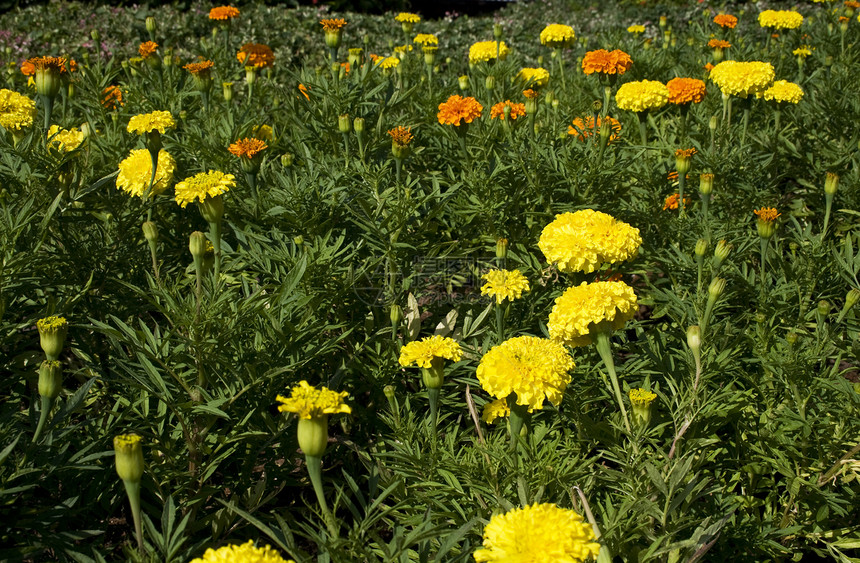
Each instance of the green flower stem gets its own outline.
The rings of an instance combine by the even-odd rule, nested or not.
[[[145,201],[149,199],[150,195],[151,195],[157,172],[158,156],[159,151],[155,151],[150,149],[149,152],[151,160],[151,172],[149,184],[148,188],[143,197]],[[151,220],[151,209],[148,216],[148,220]]]
[[[210,236],[214,249],[214,266],[213,268],[216,290],[220,281],[221,261],[221,227],[222,229],[221,220],[210,223]]]
[[[253,195],[254,195],[255,204],[259,209],[259,192],[257,184],[257,174],[253,172],[245,172],[244,174],[246,182],[249,186]]]
[[[751,109],[752,99],[748,97],[743,101],[743,125],[741,139],[741,146],[743,147],[748,128]]]
[[[637,112],[636,114],[638,119],[639,129],[641,140],[643,146],[647,147],[647,112],[643,111],[644,112]]]
[[[32,443],[36,443],[41,436],[50,413],[55,403],[55,398],[52,398],[41,396],[41,408],[40,417],[34,434],[32,439]]]
[[[608,85],[604,87],[604,101],[603,105],[601,118],[605,119],[608,114],[608,109],[611,98],[611,86]],[[595,135],[599,134],[598,133],[597,121],[595,118]]]
[[[399,186],[401,185],[401,177],[402,163],[402,159],[395,158],[396,180],[396,185]]]
[[[438,407],[441,389],[442,388],[429,388],[427,389],[431,415],[431,428],[434,434],[436,433],[438,418]]]
[[[204,90],[201,90],[201,96],[204,113],[208,115],[209,111],[209,96],[208,91]]]
[[[462,124],[457,129],[457,136],[460,147],[463,154],[464,164],[468,164],[469,160],[469,156],[466,145],[466,124]]]
[[[689,112],[690,104],[684,104],[680,106],[680,138],[684,140],[687,136],[687,120]]]
[[[500,345],[504,340],[505,326],[505,316],[507,312],[507,305],[496,303],[494,305],[496,320],[497,341]]]
[[[610,332],[605,328],[600,328],[595,336],[595,343],[598,351],[607,368],[611,380],[612,388],[621,411],[626,431],[632,435],[632,430],[627,412],[621,392],[611,350],[610,339]]]
[[[144,552],[143,533],[141,514],[140,498],[141,486],[140,481],[133,482],[128,480],[123,481],[131,507],[135,530],[139,550],[142,554]]]
[[[703,255],[696,255],[697,267],[697,293],[701,293],[701,284],[703,267],[704,257]]]
[[[509,426],[511,440],[510,445],[510,451],[515,453],[518,442],[520,442],[522,429],[528,417],[528,405],[517,405],[517,393],[511,393],[507,399],[508,405],[510,409]]]
[[[44,113],[44,127],[46,133],[50,127],[54,103],[54,99],[49,96],[40,95],[41,100],[42,98]]]
[[[344,163],[346,169],[349,165],[349,133],[342,133],[344,148]]]
[[[196,282],[196,298],[195,325],[199,319],[201,306],[202,296],[203,263],[203,256],[194,256],[193,258],[195,270]]]
[[[157,253],[157,243],[156,239],[151,241],[147,241],[150,251],[151,256],[154,275],[157,282],[159,279],[159,271]]]
[[[556,58],[558,62],[561,77],[562,81],[562,89],[566,89],[566,81],[564,65],[562,53],[562,50],[559,46],[556,50]]]
[[[766,275],[767,259],[767,255],[768,245],[769,239],[760,236],[761,273],[760,274],[762,287],[761,288],[762,294],[764,291]]]
[[[684,194],[684,190],[686,182],[686,173],[682,173],[678,172],[678,178],[679,210],[679,216],[685,216]]]
[[[322,483],[321,456],[306,455],[305,459],[308,472],[311,481],[321,510],[323,514],[328,530],[332,538],[339,536],[339,528],[334,516],[330,510],[325,499]]]
[[[834,196],[835,194],[827,193],[825,194],[826,206],[825,215],[823,227],[822,232],[822,237],[826,235],[828,227]]]
[[[781,104],[777,103],[775,110],[775,128],[777,133],[779,133],[781,122]]]

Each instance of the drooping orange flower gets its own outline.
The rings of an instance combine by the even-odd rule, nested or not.
[[[27,61],[22,62],[20,68],[21,71],[24,76],[33,76],[35,73],[35,65],[29,60],[25,60]]]
[[[190,63],[184,66],[183,68],[193,75],[202,76],[208,76],[211,70],[214,66],[213,61],[209,60],[204,60],[196,63]]]
[[[702,80],[690,78],[673,78],[666,85],[669,90],[669,103],[677,105],[692,103],[699,103],[704,99],[706,91],[706,85]]]
[[[583,72],[588,75],[595,73],[607,75],[622,75],[632,66],[633,62],[630,56],[625,52],[617,49],[610,52],[604,49],[601,49],[593,51],[587,52],[583,58],[582,63]]]
[[[760,209],[754,210],[754,214],[758,216],[758,220],[771,223],[775,221],[781,214],[777,212],[776,208],[763,207]]]
[[[158,44],[153,41],[147,41],[140,44],[138,50],[141,57],[145,59],[152,55],[158,49]]]
[[[505,107],[510,107],[510,118],[515,120],[520,116],[526,115],[525,104],[521,103],[515,103],[508,100],[494,104],[491,109],[491,119],[496,119],[505,120]]]
[[[716,49],[726,49],[731,47],[731,43],[727,41],[716,39],[711,39],[707,44],[709,48]]]
[[[101,102],[104,107],[109,110],[114,110],[124,105],[122,91],[118,86],[110,85],[103,89]]]
[[[256,138],[245,138],[237,141],[229,146],[229,152],[240,158],[252,159],[253,158],[268,147],[263,140]]]
[[[735,28],[738,22],[738,18],[732,15],[726,14],[717,14],[713,19],[714,23],[721,26],[722,28],[726,28],[731,29]]]
[[[340,30],[348,24],[342,17],[337,19],[323,19],[319,22],[323,27],[324,31],[329,32],[336,31]]]
[[[308,89],[305,85],[300,83],[298,86],[298,89],[300,92],[305,98],[308,102],[310,99],[308,93]]]
[[[401,147],[405,147],[409,145],[414,138],[414,137],[411,133],[411,129],[403,126],[398,126],[391,130],[386,131],[391,137],[394,143]]]
[[[272,49],[268,45],[250,43],[246,43],[240,49],[237,54],[237,60],[246,66],[252,66],[257,68],[272,67],[275,59]]]
[[[599,135],[603,119],[598,115],[595,127],[595,121],[593,116],[588,116],[584,118],[578,117],[574,119],[568,129],[568,134],[576,136],[579,141],[584,141],[596,132]],[[610,131],[609,143],[615,142],[620,134],[622,127],[619,121],[607,115],[605,119],[609,125]]]
[[[209,13],[209,20],[228,21],[236,17],[239,16],[240,12],[237,8],[230,6],[221,6],[212,8]]]
[[[451,95],[446,102],[441,103],[438,107],[439,111],[437,117],[440,124],[447,124],[459,127],[463,123],[469,124],[475,119],[481,117],[483,107],[474,97],[462,97],[458,95]]]

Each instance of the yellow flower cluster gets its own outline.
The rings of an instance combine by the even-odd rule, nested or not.
[[[792,51],[793,55],[805,58],[811,55],[812,51],[808,45],[803,45]]]
[[[206,172],[202,172],[192,177],[186,179],[176,185],[175,190],[175,198],[177,203],[183,208],[196,200],[202,202],[209,197],[214,197],[227,192],[230,188],[235,187],[235,179],[232,174],[228,174],[218,171],[213,170]]]
[[[403,22],[412,23],[417,23],[421,21],[421,17],[417,14],[404,12],[400,12],[395,18],[396,21],[403,23]]]
[[[657,396],[655,393],[641,388],[636,389],[631,389],[628,394],[631,404],[635,406],[648,406]]]
[[[758,19],[759,25],[762,27],[778,29],[795,29],[801,26],[803,22],[803,16],[797,12],[789,10],[764,10],[759,14]]]
[[[627,32],[635,34],[640,34],[645,32],[645,26],[643,25],[632,25],[627,28]]]
[[[69,130],[63,129],[56,125],[52,125],[49,129],[47,138],[50,144],[54,146],[61,152],[69,153],[80,146],[84,139],[84,135],[81,130],[74,128]]]
[[[24,128],[32,127],[33,121],[37,114],[36,103],[29,98],[16,92],[6,89],[0,89],[0,126],[11,132],[17,132]]]
[[[557,299],[549,316],[548,327],[551,338],[569,346],[585,346],[592,343],[591,333],[601,323],[606,322],[615,330],[622,328],[633,316],[637,310],[637,298],[631,287],[620,281],[601,281],[588,284],[584,282],[578,286],[570,287]]]
[[[377,66],[378,66],[384,69],[389,69],[396,68],[400,63],[400,58],[393,56],[382,58],[377,62]]]
[[[216,549],[208,548],[202,557],[194,559],[189,563],[296,563],[292,560],[286,560],[280,556],[278,552],[269,546],[259,547],[255,547],[253,541],[251,540],[241,545],[229,545]]]
[[[769,101],[784,102],[796,104],[800,102],[804,94],[803,89],[797,84],[783,80],[775,81],[772,86],[763,92],[764,99]]]
[[[280,412],[290,412],[298,414],[301,419],[311,419],[330,414],[351,413],[351,408],[343,400],[348,396],[348,392],[337,392],[324,387],[317,389],[303,380],[297,386],[293,387],[290,398],[279,395],[275,399],[282,404],[277,407]]]
[[[129,156],[120,162],[118,175],[116,181],[117,188],[123,190],[131,196],[142,197],[149,188],[152,171],[151,155],[147,149],[137,149],[130,152]],[[163,149],[158,153],[156,176],[153,183],[151,196],[163,193],[173,182],[176,163],[173,157]]]
[[[481,62],[487,62],[497,57],[497,43],[494,41],[485,41],[472,44],[469,50],[469,60],[470,64],[475,64]],[[499,60],[505,60],[509,52],[508,47],[503,40],[498,47],[498,56]]]
[[[710,72],[710,78],[720,89],[723,94],[738,96],[744,98],[751,94],[757,94],[767,88],[774,80],[774,68],[770,63],[754,61],[750,62],[724,61],[715,66]]]
[[[399,360],[400,366],[407,367],[413,365],[423,368],[431,368],[433,358],[442,358],[454,361],[459,361],[462,357],[462,352],[458,343],[451,338],[438,335],[424,338],[420,341],[414,341],[407,344],[401,349]]]
[[[565,272],[593,272],[603,264],[625,261],[635,257],[642,242],[639,230],[602,212],[588,209],[557,215],[554,221],[545,227],[541,234],[538,245],[550,264],[556,264],[559,270]]]
[[[549,72],[543,68],[540,67],[536,68],[522,68],[517,75],[517,79],[523,82],[528,87],[541,88],[547,85],[550,77]]]
[[[414,43],[418,43],[422,45],[427,46],[438,45],[438,39],[435,35],[431,34],[417,34],[413,40]]]
[[[494,515],[483,531],[483,548],[473,553],[476,563],[492,562],[501,563],[576,563],[592,558],[596,558],[600,550],[600,545],[596,542],[592,527],[575,511],[561,508],[551,503],[540,504],[536,503],[530,506],[514,509],[504,514]]]
[[[512,393],[516,393],[516,402],[520,405],[527,405],[530,412],[542,409],[545,398],[555,405],[560,404],[565,389],[570,382],[569,371],[575,367],[573,359],[561,343],[551,340],[533,336],[521,336],[510,339],[491,349],[483,356],[477,369],[476,376],[483,389],[498,399],[504,399]]]
[[[510,409],[507,403],[506,399],[497,399],[487,403],[483,408],[481,418],[486,424],[493,424],[496,419],[506,417],[510,415]]]
[[[58,316],[51,316],[42,318],[37,321],[37,328],[40,333],[53,333],[62,330],[66,330],[68,326],[68,322],[64,317]]]
[[[575,35],[573,28],[569,26],[560,24],[549,24],[541,31],[540,36],[541,44],[553,47],[569,47],[573,42]]]
[[[625,83],[621,86],[616,94],[616,104],[619,109],[636,112],[642,112],[663,107],[668,101],[670,93],[667,87],[662,83],[658,81],[643,80]]]
[[[528,280],[519,270],[510,271],[502,269],[494,269],[483,275],[482,277],[487,283],[481,287],[481,295],[488,295],[496,299],[497,304],[501,304],[503,300],[507,299],[511,301],[521,298],[523,291],[528,292],[530,288]]]
[[[155,111],[150,113],[133,116],[128,122],[127,131],[131,133],[136,133],[140,135],[154,131],[164,134],[167,129],[176,127],[170,111]]]

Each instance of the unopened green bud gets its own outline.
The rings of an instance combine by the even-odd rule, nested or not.
[[[281,164],[284,168],[288,168],[292,166],[294,161],[294,155],[290,153],[285,153],[281,155]]]
[[[328,415],[320,415],[308,419],[300,418],[298,422],[297,434],[299,446],[306,456],[317,457],[321,457],[326,450],[329,436],[328,429]]]
[[[491,75],[488,75],[485,80],[485,87],[488,91],[492,91],[494,89],[495,85],[495,77]]]
[[[793,331],[788,332],[786,336],[786,340],[788,344],[793,346],[797,341],[798,339],[798,335],[795,331],[791,330]]]
[[[399,304],[391,304],[390,313],[390,320],[393,326],[398,327],[404,318],[404,314],[402,309]]]
[[[756,312],[754,317],[757,324],[763,324],[767,321],[767,317],[764,313],[760,312]]]
[[[62,367],[59,361],[55,360],[46,360],[41,363],[39,370],[38,391],[40,396],[50,399],[54,399],[59,396],[62,389]]]
[[[349,133],[351,129],[351,122],[348,114],[343,114],[338,117],[338,130],[342,133]]]
[[[297,246],[302,246],[304,243],[304,239],[302,235],[296,235],[293,239],[294,244]]]
[[[155,32],[157,28],[157,22],[154,16],[148,16],[145,21],[145,27],[148,33],[152,36]]]
[[[507,259],[508,249],[508,238],[499,238],[496,242],[496,257],[501,260]]]
[[[147,221],[143,223],[142,228],[144,234],[144,238],[149,242],[152,243],[158,240],[158,231],[157,224],[152,221]]]
[[[90,34],[93,41],[97,43],[101,43],[100,42],[101,37],[99,31],[95,29],[93,29]]]
[[[365,126],[365,119],[360,117],[356,117],[353,122],[354,131],[359,134],[364,132]]]
[[[349,48],[348,61],[352,68],[356,68],[361,65],[364,61],[364,52],[362,48]]]
[[[222,93],[225,101],[230,102],[233,97],[233,82],[222,82]]]
[[[601,122],[599,133],[601,140],[603,145],[606,145],[609,141],[611,137],[611,125],[608,119]]]
[[[115,451],[115,460],[117,473],[122,480],[133,483],[137,483],[141,480],[144,469],[144,462],[141,442],[143,437],[133,434],[116,435],[113,442]]]
[[[710,173],[704,173],[700,175],[700,181],[699,190],[702,195],[708,195],[712,193],[713,187],[714,178],[714,174]]]
[[[598,113],[602,110],[603,106],[603,102],[600,100],[594,100],[591,105],[592,110],[594,113]]]
[[[719,298],[725,290],[726,284],[726,280],[722,278],[715,277],[711,282],[708,289],[709,298],[714,299]]]
[[[824,188],[827,195],[833,195],[837,192],[839,184],[840,177],[834,173],[828,172],[826,175]]]
[[[847,293],[846,297],[845,308],[849,309],[853,308],[860,300],[860,290],[856,289],[857,288],[853,288]]]
[[[646,428],[650,422],[651,418],[652,403],[657,396],[651,391],[640,388],[638,389],[631,389],[628,394],[631,403],[632,417],[634,424],[639,428]]]
[[[709,120],[709,128],[712,132],[717,130],[718,125],[718,117],[716,116],[712,116]]]
[[[205,234],[199,231],[195,231],[190,235],[189,244],[189,251],[195,259],[204,257],[206,251],[206,244],[207,240]]]
[[[500,40],[502,38],[503,34],[503,30],[501,25],[499,24],[494,24],[493,29],[493,33],[494,37],[496,40]]]
[[[825,300],[820,300],[817,305],[817,312],[820,316],[824,317],[829,313],[831,309],[831,305],[829,301]]]
[[[467,75],[460,75],[458,79],[459,88],[464,91],[468,90],[470,87],[470,77]]]
[[[720,240],[716,245],[714,253],[714,271],[718,270],[729,255],[733,246],[724,240]]]
[[[68,329],[68,322],[64,317],[54,316],[50,316],[37,321],[37,326],[40,336],[40,344],[48,360],[57,360],[63,349]]]
[[[695,255],[698,257],[703,257],[708,249],[709,243],[707,239],[698,239],[695,248]]]
[[[698,357],[701,347],[701,334],[700,327],[696,325],[692,325],[687,330],[687,343],[694,355]]]
[[[245,66],[246,78],[246,83],[249,85],[254,85],[256,81],[257,75],[257,71],[256,67],[252,66]]]

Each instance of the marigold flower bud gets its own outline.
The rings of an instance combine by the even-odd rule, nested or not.
[[[222,82],[222,93],[225,101],[230,102],[233,97],[233,82]]]
[[[503,30],[501,25],[499,24],[494,24],[493,29],[493,33],[494,37],[496,40],[500,40],[502,38],[503,34]]]
[[[660,16],[659,19],[659,26],[661,29],[667,27],[667,16]]]
[[[506,259],[508,252],[508,238],[499,238],[496,242],[496,257],[501,260]]]
[[[646,428],[650,422],[651,418],[651,406],[657,395],[653,392],[641,388],[637,389],[631,389],[628,394],[631,404],[634,424],[640,428]]]
[[[458,81],[459,87],[462,91],[467,91],[470,87],[470,77],[467,75],[463,75],[458,77]]]
[[[404,314],[402,309],[400,305],[395,303],[391,305],[390,312],[390,320],[393,326],[399,326],[404,318]]]
[[[699,190],[702,195],[708,195],[712,193],[713,187],[714,178],[714,174],[710,173],[704,173],[700,175],[700,181]]]
[[[698,356],[700,352],[701,346],[701,334],[700,327],[696,325],[692,325],[687,330],[687,343],[694,355]]]
[[[831,309],[831,305],[829,301],[825,300],[820,300],[817,305],[817,312],[820,316],[824,317],[829,313]]]
[[[294,159],[294,155],[290,153],[285,153],[281,155],[281,164],[284,168],[288,168],[292,166]]]
[[[144,469],[144,462],[141,442],[143,438],[134,434],[119,435],[115,437],[113,442],[115,451],[115,460],[117,473],[122,480],[134,483],[140,482]]]
[[[195,231],[190,235],[189,244],[189,250],[195,259],[204,257],[206,251],[206,244],[207,240],[205,234],[199,231]]]
[[[142,228],[144,234],[144,238],[151,243],[157,241],[158,237],[158,231],[157,224],[152,221],[147,221],[143,223]]]
[[[301,417],[298,422],[297,434],[299,446],[306,456],[321,457],[326,450],[329,436],[328,429],[328,415],[322,415],[306,419]]]
[[[714,253],[714,271],[717,271],[729,255],[733,246],[724,240],[720,240],[717,244]]]
[[[708,289],[709,299],[715,299],[720,297],[724,291],[726,286],[726,280],[722,278],[715,277],[711,282]]]
[[[365,126],[365,119],[360,117],[356,117],[353,122],[353,127],[356,133],[360,134],[364,132]]]
[[[145,19],[145,27],[147,31],[150,35],[154,34],[157,28],[157,22],[154,16],[150,16]]]
[[[494,89],[495,85],[495,77],[491,75],[490,75],[486,77],[485,82],[485,87],[488,91],[492,91]]]
[[[702,257],[707,251],[709,244],[708,239],[698,239],[695,248],[695,255],[698,257]]]
[[[343,114],[338,116],[338,130],[342,133],[349,133],[351,129],[351,123],[348,114]]]
[[[293,238],[294,245],[298,246],[302,246],[304,243],[304,239],[302,235],[298,235]]]
[[[718,125],[718,120],[717,116],[712,116],[709,121],[709,128],[712,132],[717,130]]]
[[[602,110],[603,106],[603,102],[600,100],[594,100],[591,105],[592,110],[594,113],[598,113]]]
[[[62,367],[59,361],[55,360],[46,360],[41,363],[39,371],[38,388],[39,395],[50,399],[54,399],[59,396],[62,389]]]
[[[99,31],[95,29],[94,28],[91,32],[91,38],[94,42],[99,43],[101,38]]]
[[[839,184],[840,179],[839,175],[829,172],[826,175],[824,188],[825,194],[829,195],[833,195],[837,192]]]
[[[608,118],[601,122],[599,134],[603,145],[607,145],[612,136],[611,123]],[[554,103],[553,107],[556,108],[556,103]],[[558,100],[554,100],[554,102],[558,102]]]
[[[846,300],[845,307],[849,309],[855,306],[860,300],[860,290],[856,289],[857,288],[853,288],[846,294]]]
[[[256,74],[257,68],[254,66],[245,66],[246,78],[246,83],[249,85],[254,85],[256,81],[257,73]]]
[[[793,331],[789,331],[786,336],[786,340],[788,344],[793,346],[797,341],[798,339],[798,334]]]
[[[56,316],[51,316],[38,320],[37,326],[40,336],[40,344],[48,360],[56,360],[59,356],[63,349],[68,329],[68,323],[65,318]]]

